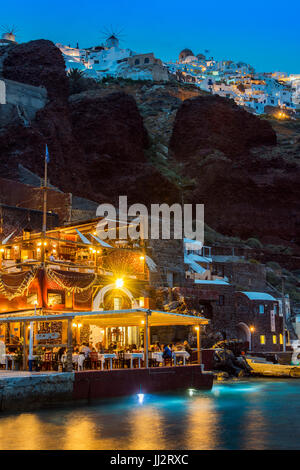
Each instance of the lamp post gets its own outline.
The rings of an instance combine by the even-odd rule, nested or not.
[[[200,335],[200,325],[199,325],[195,327],[195,328],[197,335],[197,360],[198,364],[201,364],[201,352]]]
[[[250,326],[250,330],[251,334],[250,339],[250,351],[252,351],[252,347],[254,344],[254,336],[253,334],[255,330],[255,328],[252,324],[252,326]]]
[[[32,372],[33,354],[33,341],[34,327],[34,323],[32,322],[30,322],[29,328],[30,330],[29,335],[30,333],[29,340],[29,356],[28,361],[29,371]],[[34,302],[34,316],[36,316],[37,303],[38,303],[36,299]]]

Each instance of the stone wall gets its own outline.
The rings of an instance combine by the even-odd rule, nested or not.
[[[266,266],[262,264],[242,262],[213,262],[213,273],[223,277],[226,276],[229,280],[229,282],[235,285],[237,289],[241,289],[255,291],[260,291],[264,292],[266,288]]]
[[[41,408],[47,406],[52,406],[72,400],[73,389],[74,385],[74,373],[62,373],[44,374],[40,373],[35,375],[31,374],[21,376],[0,377],[0,411],[8,411],[27,410]]]
[[[168,287],[179,286],[183,284],[185,279],[185,269],[183,251],[183,240],[154,240],[150,239],[148,242],[148,253],[157,265],[159,271],[155,272],[150,272],[150,285],[157,287]]]
[[[4,238],[11,232],[17,228],[22,230],[23,229],[29,229],[37,231],[40,231],[42,227],[43,212],[41,211],[25,208],[7,205],[0,202],[0,212],[4,222],[3,225],[3,230]],[[52,229],[56,227],[59,223],[59,219],[56,213],[47,213],[47,225],[48,229]]]
[[[252,325],[254,327],[254,331],[252,335],[252,350],[257,352],[272,351],[279,351],[283,349],[282,345],[280,343],[280,335],[283,331],[283,319],[278,313],[279,309],[278,302],[267,300],[251,300],[241,293],[235,293],[236,303],[236,325],[243,322],[249,329]],[[274,310],[274,305],[277,305],[277,312],[275,315],[275,328],[272,332],[271,321],[271,311]],[[264,305],[264,313],[259,313],[259,305]],[[260,337],[265,335],[265,344],[261,344]],[[273,338],[274,334],[278,340],[276,344],[273,343]]]
[[[89,371],[70,373],[22,373],[12,376],[6,374],[0,377],[0,411],[15,411],[28,410],[63,405],[74,402],[88,402],[93,399],[109,398],[139,393],[140,389],[145,390],[149,393],[180,389],[194,388],[199,389],[212,389],[213,375],[209,372],[202,372],[201,365],[190,365],[185,367],[168,367],[132,369],[116,369],[104,371]]]
[[[19,82],[6,79],[2,79],[5,85],[5,98],[4,103],[7,105],[12,105],[22,107],[29,119],[34,119],[36,112],[41,109],[46,105],[47,101],[47,92],[46,88],[42,86],[38,87]],[[0,101],[1,104],[1,98]]]
[[[42,188],[35,187],[25,184],[3,178],[0,178],[0,203],[6,204],[10,206],[17,206],[20,208],[26,208],[38,211],[43,211],[43,192]],[[62,224],[70,221],[71,215],[71,211],[72,197],[70,193],[64,193],[48,188],[48,210],[51,210],[57,214],[59,218],[59,223]]]

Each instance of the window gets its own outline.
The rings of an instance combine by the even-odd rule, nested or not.
[[[140,64],[140,60],[138,59],[135,60],[135,65],[139,65]]]
[[[264,314],[264,306],[265,305],[261,304],[259,306],[259,312],[260,314]]]
[[[114,299],[114,310],[121,310],[122,306],[122,298],[118,297],[117,297],[115,298]]]
[[[145,58],[144,63],[147,64],[150,62],[149,58]]]
[[[65,299],[64,292],[58,291],[52,291],[48,290],[47,298],[47,302],[49,306],[60,305],[64,304],[65,303]]]
[[[30,293],[27,297],[27,304],[34,305],[38,302],[38,294],[36,293]]]
[[[223,306],[225,302],[225,300],[224,295],[219,295],[218,305],[221,306]]]
[[[283,335],[281,334],[279,335],[280,343],[281,344],[283,344]]]
[[[274,314],[277,314],[278,312],[278,308],[277,304],[274,304]]]
[[[260,338],[260,344],[264,345],[265,343],[265,335],[261,335]]]
[[[273,344],[277,344],[277,336],[275,335],[273,335]]]

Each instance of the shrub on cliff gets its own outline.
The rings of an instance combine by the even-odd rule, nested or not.
[[[255,238],[249,238],[246,242],[246,244],[252,248],[257,249],[262,249],[263,247],[262,243],[257,239]]]

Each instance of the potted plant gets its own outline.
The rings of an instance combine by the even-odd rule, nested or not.
[[[16,370],[20,370],[22,368],[23,364],[23,352],[22,347],[19,347],[16,352],[15,359],[15,368]]]
[[[42,352],[43,352],[41,347],[38,347],[36,351],[35,360],[35,370],[36,372],[40,372],[41,371],[42,357]]]

